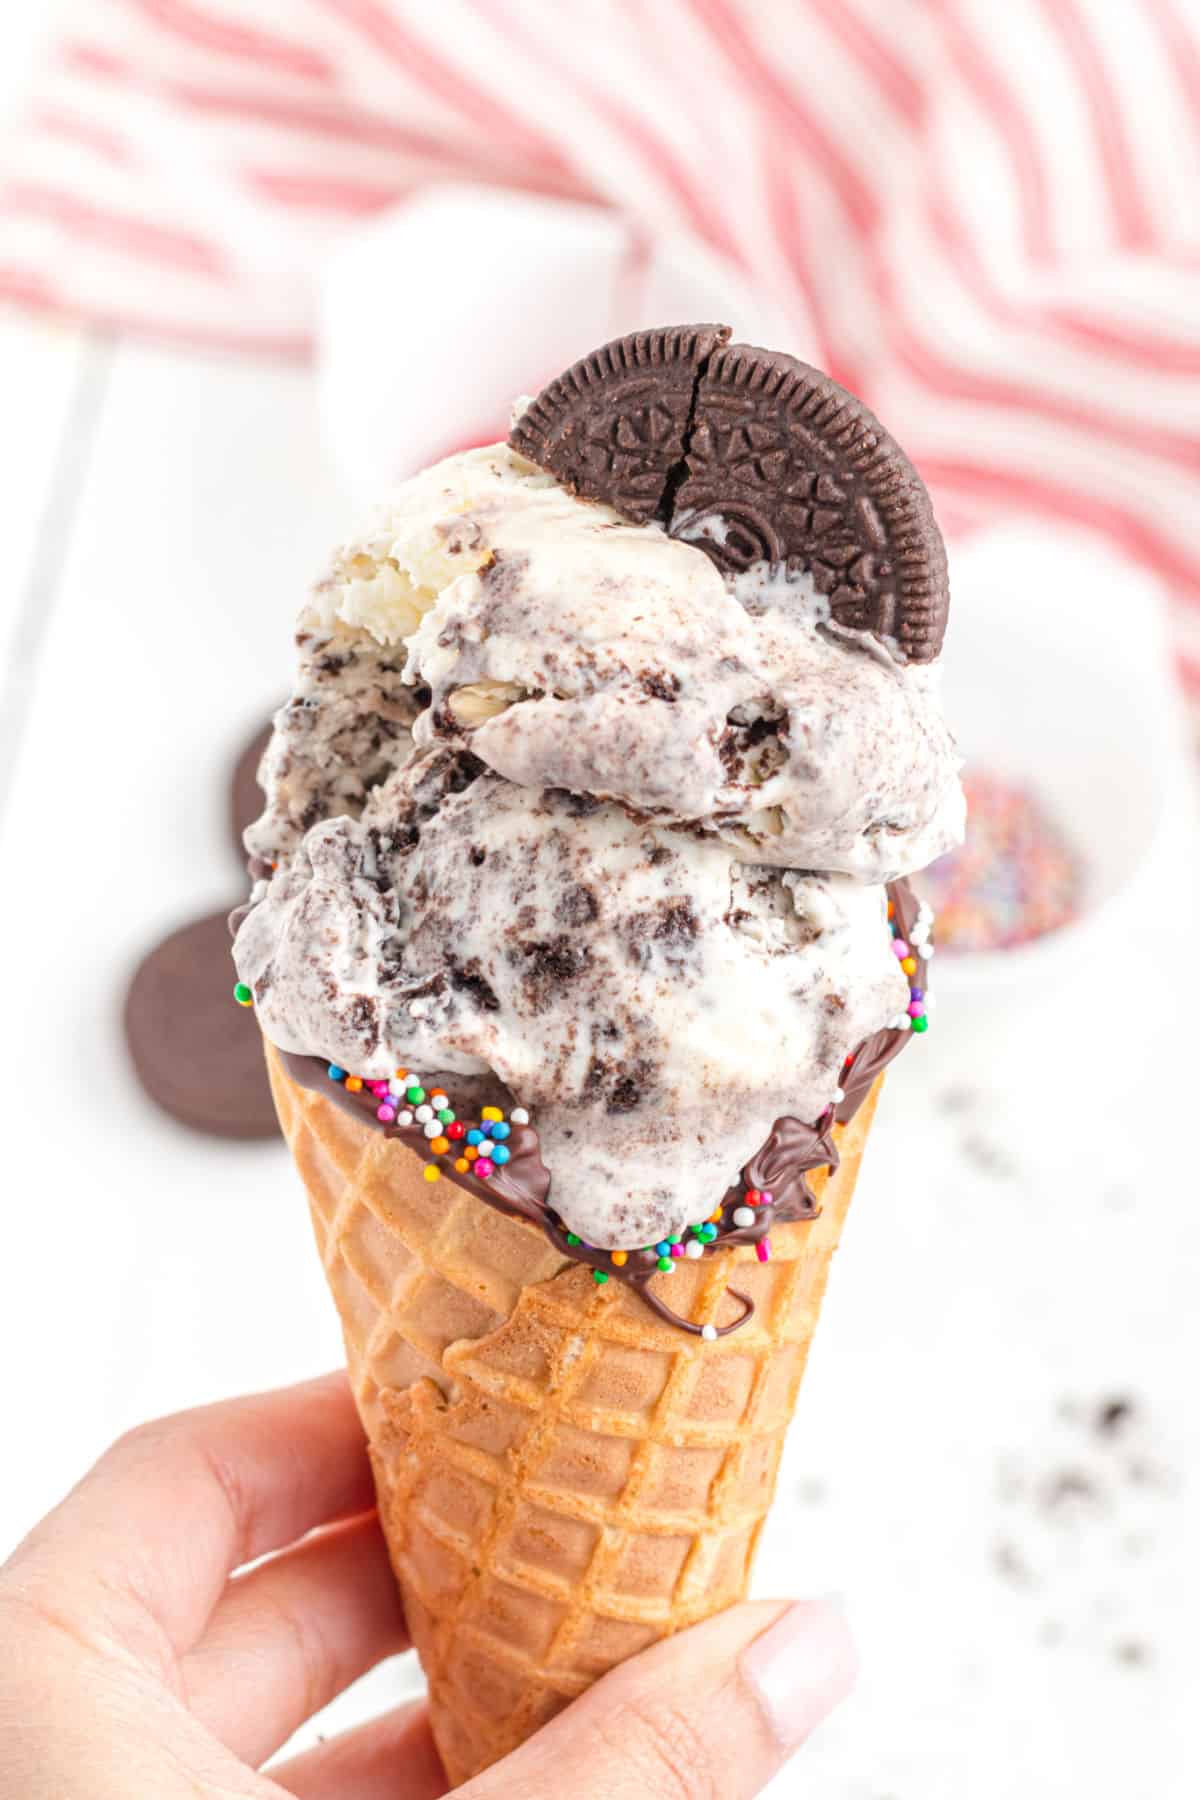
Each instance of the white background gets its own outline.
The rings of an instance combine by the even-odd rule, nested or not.
[[[843,1594],[867,1665],[860,1691],[777,1790],[838,1800],[984,1800],[1048,1796],[1166,1800],[1196,1791],[1192,1714],[1200,1583],[1184,1524],[1195,1510],[1200,1199],[1192,1120],[1200,981],[1189,933],[1195,906],[1175,895],[1110,944],[1088,974],[1104,1030],[1080,1043],[1071,996],[1030,994],[1026,1037],[1010,1031],[1005,1056],[968,1047],[945,1018],[898,1070],[854,1208],[759,1568],[758,1591]],[[0,600],[0,911],[7,1074],[0,1099],[5,1227],[0,1335],[7,1451],[0,1496],[1,1553],[116,1432],[144,1415],[319,1371],[340,1355],[297,1187],[281,1148],[221,1146],[172,1127],[143,1101],[124,1058],[118,1012],[127,975],[156,934],[238,893],[226,822],[231,757],[282,691],[296,597],[347,512],[320,451],[311,376],[301,369],[147,346],[0,314],[0,491],[7,565]],[[2,85],[15,91],[44,12],[0,12]],[[408,1669],[388,1669],[336,1712],[339,1725],[410,1684]],[[1136,1403],[1137,1428],[1110,1444],[1088,1422],[1114,1396]]]

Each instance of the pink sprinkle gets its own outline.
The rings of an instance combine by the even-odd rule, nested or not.
[[[388,1085],[385,1081],[377,1080],[369,1083],[370,1089],[375,1096],[381,1098],[388,1093]]]
[[[681,1257],[685,1254],[683,1244],[676,1244],[671,1246],[670,1253],[673,1257]]]
[[[770,1191],[764,1190],[761,1194],[761,1203],[765,1205],[769,1205],[773,1203],[773,1195]]]
[[[389,1123],[393,1122],[396,1116],[395,1109],[388,1105],[381,1105],[377,1110],[376,1116],[378,1120],[385,1123]]]
[[[770,1257],[770,1244],[769,1239],[765,1238],[758,1242],[756,1246],[756,1253],[759,1261],[763,1263],[767,1262]]]
[[[894,953],[898,959],[903,959],[910,955],[910,949],[908,944],[900,938],[897,938],[892,941],[892,946]]]
[[[474,1162],[470,1172],[482,1179],[488,1179],[494,1172],[495,1166],[492,1160],[486,1157],[477,1157]]]
[[[924,1016],[926,1010],[924,1002],[920,1001],[915,1001],[910,1004],[907,1010],[910,1017],[915,1018]]]

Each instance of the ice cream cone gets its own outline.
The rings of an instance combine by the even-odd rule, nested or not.
[[[743,1311],[729,1284],[754,1300],[754,1318],[733,1334],[708,1342],[661,1321],[620,1281],[597,1286],[586,1268],[564,1259],[536,1226],[508,1218],[445,1180],[429,1182],[413,1152],[350,1116],[328,1095],[297,1085],[268,1046],[271,1079],[282,1127],[307,1188],[319,1248],[342,1324],[352,1385],[369,1439],[384,1530],[429,1688],[434,1732],[450,1780],[457,1784],[502,1757],[611,1666],[744,1597],[820,1306],[873,1115],[879,1083],[850,1124],[835,1127],[841,1166],[811,1177],[822,1206],[816,1221],[773,1226],[768,1262],[749,1245],[682,1262],[658,1283],[674,1310],[697,1323],[729,1323]]]

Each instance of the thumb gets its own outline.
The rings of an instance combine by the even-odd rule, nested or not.
[[[842,1614],[823,1601],[788,1604],[769,1602],[742,1605],[668,1639],[609,1673],[513,1754],[457,1791],[461,1800],[559,1800],[568,1791],[573,1800],[692,1800],[709,1794],[732,1800],[756,1794],[853,1686],[857,1656]]]

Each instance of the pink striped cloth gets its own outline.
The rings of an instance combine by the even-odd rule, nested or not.
[[[830,372],[867,398],[913,452],[952,534],[1018,511],[1101,529],[1169,583],[1183,676],[1200,706],[1200,0],[592,0],[85,0],[64,30],[20,124],[0,155],[0,298],[188,340],[299,354],[308,349],[314,270],[347,225],[438,179],[478,180],[614,205],[645,233],[688,228],[742,267]]]

